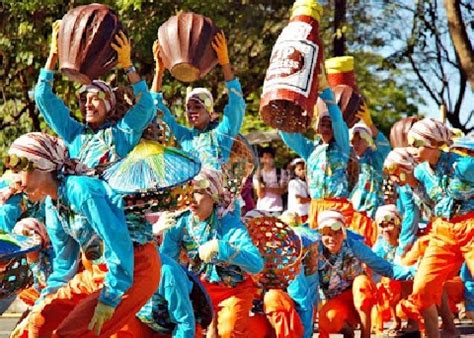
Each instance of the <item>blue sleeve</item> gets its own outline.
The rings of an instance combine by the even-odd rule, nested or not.
[[[189,279],[184,271],[174,271],[171,269],[167,269],[165,265],[161,272],[162,274],[160,285],[160,293],[162,293],[168,304],[168,310],[172,322],[178,324],[172,334],[172,338],[192,338],[195,334],[195,321],[194,312],[189,295],[190,292]],[[179,266],[177,268],[181,269]]]
[[[160,248],[160,253],[166,255],[176,261],[180,260],[179,259],[180,248],[180,244],[182,237],[182,229],[184,225],[187,220],[187,216],[182,216],[178,218],[175,228],[173,227],[165,231],[163,235],[163,239]]]
[[[464,182],[472,184],[474,184],[474,158],[472,157],[460,157],[456,162],[454,168],[454,176],[457,177]]]
[[[348,238],[347,241],[353,251],[354,255],[358,258],[364,263],[371,269],[377,273],[383,276],[398,280],[406,280],[413,279],[414,275],[414,272],[412,268],[389,263],[385,260],[377,256],[368,246],[361,242],[356,240],[352,240]]]
[[[133,149],[140,139],[144,130],[153,119],[155,117],[156,111],[154,107],[152,98],[148,90],[146,83],[142,80],[132,85],[134,95],[138,100],[132,108],[130,108],[126,114],[112,129],[117,152],[120,157],[124,157]]]
[[[224,108],[223,113],[223,118],[221,122],[217,125],[217,131],[222,134],[232,137],[235,137],[239,132],[243,122],[245,111],[245,102],[243,98],[243,94],[239,80],[237,78],[226,82],[226,86],[228,90],[228,102]]]
[[[379,131],[376,138],[375,139],[375,143],[376,147],[374,159],[374,164],[377,170],[382,171],[383,167],[383,164],[388,154],[391,150],[391,146],[390,143],[384,134],[380,131]]]
[[[85,201],[80,207],[81,213],[87,218],[95,232],[99,235],[104,244],[104,257],[107,262],[108,272],[106,273],[104,285],[99,298],[104,304],[115,307],[119,304],[124,294],[133,283],[134,259],[134,253],[132,243],[124,216],[116,215],[105,198],[98,196],[92,196]]]
[[[407,247],[411,246],[415,242],[417,238],[416,234],[417,234],[419,220],[420,216],[420,212],[418,207],[415,202],[413,195],[413,191],[407,186],[402,186],[398,188],[398,196],[397,205],[402,218],[401,231],[399,237],[399,246],[396,253],[398,257],[405,251]]]
[[[312,141],[311,141],[299,133],[290,133],[279,131],[279,134],[286,145],[294,151],[302,158],[306,161],[309,157],[313,151],[315,147]]]
[[[35,89],[35,102],[44,118],[48,124],[58,136],[64,140],[67,144],[71,144],[76,136],[83,132],[84,126],[76,120],[70,115],[70,110],[65,106],[64,102],[53,93],[52,87],[52,83],[54,79],[54,73],[51,71],[43,68],[40,71],[38,82]]]
[[[474,311],[474,281],[473,277],[468,268],[466,263],[464,262],[461,269],[460,276],[463,282],[464,286],[464,298],[466,311]]]
[[[339,107],[336,103],[334,95],[330,88],[326,88],[320,95],[320,98],[327,104],[329,114],[331,118],[334,139],[337,145],[340,149],[343,154],[348,158],[350,153],[349,134],[348,126],[344,120],[342,113]]]
[[[47,203],[45,212],[46,222],[46,228],[52,244],[54,252],[54,257],[52,262],[53,270],[47,281],[46,286],[41,293],[41,297],[54,293],[61,287],[68,283],[68,282],[77,272],[80,259],[80,248],[77,242],[63,230],[62,226],[57,217],[57,211],[47,204],[51,203],[47,200],[46,203]]]
[[[378,257],[383,258],[386,256],[386,253],[384,249],[383,242],[383,240],[380,236],[376,241],[372,248],[372,250]]]
[[[163,120],[169,127],[171,131],[179,144],[185,139],[191,138],[192,134],[191,129],[187,128],[176,122],[175,118],[168,107],[164,104],[163,99],[163,94],[160,92],[151,92],[151,94],[155,108],[163,113]]]
[[[290,282],[287,289],[288,294],[296,304],[296,310],[298,313],[304,327],[304,338],[308,338],[312,337],[313,333],[313,294],[314,290],[311,290],[304,275],[304,270],[305,269],[301,268],[301,272],[297,275],[295,279]]]
[[[238,226],[234,226],[228,229],[225,233],[222,240],[218,240],[219,251],[217,259],[240,267],[247,272],[253,274],[260,272],[263,268],[264,264],[263,259],[259,251],[252,241],[246,228],[241,224]]]
[[[17,194],[10,197],[4,204],[0,204],[0,232],[11,233],[16,223],[22,214],[21,201],[22,203],[22,194]]]

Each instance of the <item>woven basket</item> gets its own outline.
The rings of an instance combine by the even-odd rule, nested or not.
[[[238,135],[234,140],[228,162],[223,165],[222,168],[224,175],[224,187],[230,194],[233,199],[240,194],[244,185],[245,181],[253,172],[257,165],[257,158],[251,146],[243,135]]]
[[[33,275],[30,269],[27,261],[26,254],[39,250],[41,246],[35,238],[14,234],[0,234],[0,299],[6,298],[21,291],[30,287],[33,283]]]
[[[10,296],[28,288],[33,284],[33,275],[31,271],[27,262],[26,255],[22,255],[11,259],[7,262],[1,262],[1,266],[6,263],[6,265],[0,268],[0,299],[6,298]]]
[[[302,242],[298,235],[286,224],[275,217],[265,216],[257,216],[256,218],[246,218],[246,225],[253,242],[256,245],[264,259],[265,266],[263,270],[258,274],[252,276],[258,286],[266,290],[273,289],[286,289],[291,281],[295,279],[300,270],[303,253]]]

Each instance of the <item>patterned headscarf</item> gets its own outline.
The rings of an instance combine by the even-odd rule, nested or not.
[[[93,93],[98,94],[100,99],[102,99],[104,103],[106,108],[106,112],[110,112],[115,108],[116,104],[116,98],[114,93],[112,89],[106,82],[99,80],[93,80],[90,84],[86,85],[81,88],[80,93]]]
[[[446,145],[451,145],[453,141],[452,140],[453,134],[451,130],[442,122],[432,118],[425,118],[415,123],[414,123],[407,135],[408,141],[410,145],[416,146],[416,141],[420,141],[421,143],[425,143],[431,147],[435,148],[439,148]]]
[[[233,204],[231,200],[231,196],[224,189],[223,181],[224,179],[222,172],[207,167],[201,169],[200,173],[193,179],[194,190],[203,191],[211,196],[211,197],[216,204],[218,208],[218,212],[219,216],[223,216],[225,212],[230,211]]]
[[[391,219],[398,218],[399,221],[401,220],[401,217],[397,208],[396,205],[392,204],[387,204],[389,205],[385,205],[378,207],[377,212],[376,210],[375,220],[377,224],[378,225],[385,221],[387,221],[387,219]],[[399,222],[398,223],[397,225],[401,223]]]
[[[328,227],[335,231],[340,229],[344,229],[346,224],[345,217],[339,211],[331,210],[327,210],[319,213],[317,219],[318,229],[322,229],[323,228]]]
[[[375,147],[375,143],[374,143],[372,131],[366,124],[359,122],[360,123],[356,123],[350,131],[350,139],[352,140],[354,136],[354,135],[358,133],[360,135],[361,139],[365,140],[372,149],[376,148]]]
[[[405,148],[399,147],[393,149],[387,156],[384,162],[384,170],[390,173],[394,171],[398,168],[402,171],[406,173],[412,173],[417,165],[413,156],[411,152],[409,147]]]
[[[15,155],[21,158],[25,158],[33,164],[34,168],[41,171],[50,172],[57,171],[63,174],[85,174],[91,170],[83,164],[69,158],[67,149],[62,140],[45,133],[37,132],[33,132],[22,135],[13,142],[8,152],[9,155]]]
[[[214,110],[214,102],[213,97],[211,93],[208,89],[204,88],[195,88],[191,90],[188,87],[188,91],[186,97],[186,103],[188,103],[188,101],[193,100],[197,101],[202,104],[205,108],[207,112],[212,113]]]

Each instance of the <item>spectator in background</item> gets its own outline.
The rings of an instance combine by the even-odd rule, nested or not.
[[[288,211],[297,213],[300,217],[303,223],[305,223],[308,217],[309,205],[311,201],[306,180],[305,165],[305,161],[301,158],[296,158],[291,162],[292,178],[289,182],[288,187]]]
[[[275,153],[274,149],[270,147],[266,147],[260,150],[260,168],[257,169],[253,179],[253,183],[258,199],[256,209],[260,211],[264,211],[270,213],[275,216],[279,216],[283,210],[283,203],[282,196],[287,190],[288,179],[286,171],[275,167],[274,161]]]

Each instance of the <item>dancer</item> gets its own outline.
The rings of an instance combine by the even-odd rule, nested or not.
[[[216,329],[220,337],[247,337],[247,325],[255,288],[249,274],[258,273],[263,267],[263,260],[258,250],[253,244],[245,227],[239,217],[234,213],[225,211],[230,202],[223,200],[222,173],[205,167],[195,179],[194,183],[195,191],[191,211],[183,214],[176,220],[176,224],[164,232],[163,242],[159,251],[178,261],[180,253],[183,249],[188,267],[198,275],[210,296],[216,312],[216,317],[208,330]]]
[[[69,159],[66,148],[61,140],[43,133],[28,133],[15,140],[9,150],[9,155],[21,158],[22,165],[14,168],[21,174],[22,186],[31,201],[45,201],[48,232],[55,252],[53,273],[50,277],[40,299],[26,318],[17,327],[11,336],[16,337],[21,335],[38,336],[49,336],[54,332],[57,337],[91,337],[95,334],[106,337],[118,330],[144,305],[157,289],[160,273],[160,261],[153,243],[133,243],[124,216],[122,198],[110,189],[106,183],[95,178],[79,175],[86,170],[85,166]],[[107,270],[102,279],[86,270],[77,274],[79,252],[83,246],[95,236],[102,242],[101,251]],[[78,223],[68,222],[69,217],[79,216],[86,220],[77,227]],[[93,279],[87,283],[83,283],[83,279]]]
[[[214,100],[210,91],[205,88],[195,88],[186,94],[186,116],[192,128],[187,128],[177,123],[169,108],[163,103],[162,82],[165,69],[163,62],[159,54],[159,43],[157,40],[152,48],[155,59],[155,73],[152,85],[151,92],[156,108],[163,113],[163,121],[168,124],[174,136],[183,149],[198,156],[203,166],[220,170],[222,165],[228,161],[234,138],[237,136],[242,125],[245,111],[245,103],[240,83],[234,76],[229,59],[226,40],[223,33],[217,33],[213,41],[212,46],[216,52],[219,63],[222,67],[228,93],[228,103],[224,108],[222,121],[217,124],[211,121],[211,117],[214,112]]]
[[[370,338],[371,328],[371,311],[376,301],[375,296],[375,284],[366,273],[364,269],[364,264],[377,273],[392,279],[403,280],[413,278],[413,272],[411,268],[395,265],[380,258],[367,246],[360,241],[345,235],[346,220],[340,211],[327,210],[318,214],[318,229],[321,234],[321,245],[319,249],[319,278],[321,290],[325,297],[326,301],[319,311],[319,327],[320,337],[327,338],[332,333],[344,332],[350,335],[353,331],[353,326],[360,321],[361,327],[361,337]]]

